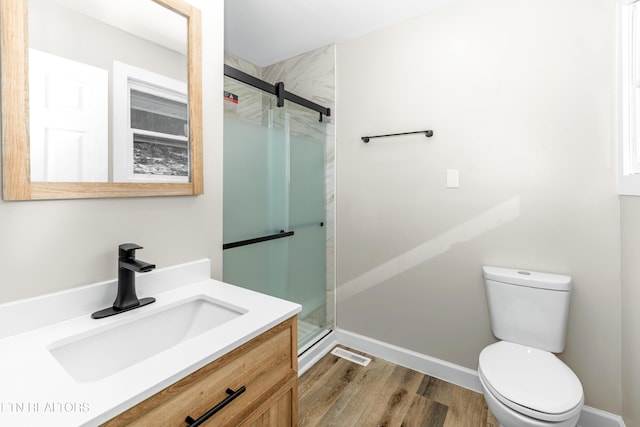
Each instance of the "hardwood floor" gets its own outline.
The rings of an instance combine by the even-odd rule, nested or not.
[[[365,354],[349,349],[355,353],[369,357],[373,360],[365,367],[333,355],[328,354],[302,376],[299,381],[299,427],[326,426],[352,427],[369,426],[391,427],[395,426],[456,427],[498,427],[498,423],[488,410],[483,395]]]

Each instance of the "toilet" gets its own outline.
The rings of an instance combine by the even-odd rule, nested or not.
[[[492,332],[500,341],[484,348],[479,355],[478,373],[485,399],[489,408],[502,427],[576,427],[584,402],[583,387],[574,372],[554,354],[564,351],[572,282],[569,276],[496,267],[484,266],[482,270]]]

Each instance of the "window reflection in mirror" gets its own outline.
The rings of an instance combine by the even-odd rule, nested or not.
[[[187,65],[187,22],[185,17],[149,0],[29,0],[29,60],[31,181],[56,182],[189,182],[190,159],[188,130]],[[123,92],[118,69],[138,70],[128,75]]]
[[[142,90],[136,90],[132,88],[130,92],[131,138],[133,146],[133,180],[137,176],[141,176],[145,179],[157,177],[176,177],[184,181],[188,180],[189,163],[188,140],[188,109],[185,93],[181,100],[172,100],[170,94],[161,93],[157,96]]]
[[[114,181],[119,182],[189,182],[190,159],[188,131],[189,127],[187,85],[180,81],[152,72],[115,61],[114,65],[113,80],[114,105],[113,114],[113,159]]]

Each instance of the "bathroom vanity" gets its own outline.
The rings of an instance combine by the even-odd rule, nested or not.
[[[104,424],[105,427],[159,425],[159,419],[165,425],[185,426],[185,419],[190,416],[189,424],[205,418],[214,426],[295,426],[297,421],[297,323],[295,316],[280,324],[151,397]]]
[[[154,303],[102,319],[91,319],[91,313],[112,304],[116,289],[116,281],[103,282],[29,299],[0,305],[0,425],[63,425],[67,426],[174,425],[258,426],[265,425],[295,425],[297,421],[297,329],[296,316],[302,307],[297,304],[210,279],[210,261],[203,260],[163,269],[137,275],[137,292],[140,297],[155,297]],[[213,410],[214,414],[200,425],[201,417]]]

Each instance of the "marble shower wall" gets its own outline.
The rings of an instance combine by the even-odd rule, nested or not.
[[[224,103],[224,109],[225,117],[230,117],[255,124],[259,125],[263,123],[264,110],[263,105],[264,101],[264,97],[261,91],[254,89],[232,79],[228,79],[225,83],[225,90],[238,97],[239,102],[235,104],[226,100]]]
[[[331,117],[325,118],[326,128],[325,160],[326,164],[326,204],[327,250],[326,254],[327,266],[327,310],[325,314],[327,323],[333,325],[335,318],[335,144],[336,140],[334,111],[336,98],[335,45],[331,45],[264,67],[260,67],[225,52],[225,64],[233,67],[270,83],[284,82],[285,90],[331,109]],[[241,102],[237,107],[237,112],[245,119],[266,123],[268,119],[269,100],[270,96],[263,95],[262,103],[246,102],[244,108]],[[316,127],[310,123],[306,127],[304,120],[319,120],[319,116],[307,114],[301,115],[292,114],[291,120],[296,121],[300,116],[302,121],[298,122],[291,126],[293,132],[314,138],[313,131]],[[238,95],[246,98],[256,95],[237,85]],[[255,108],[261,108],[260,112]]]
[[[329,107],[333,111],[335,107],[335,45],[331,45],[264,67],[262,71],[262,79],[271,83],[284,82],[286,90],[321,105]]]

